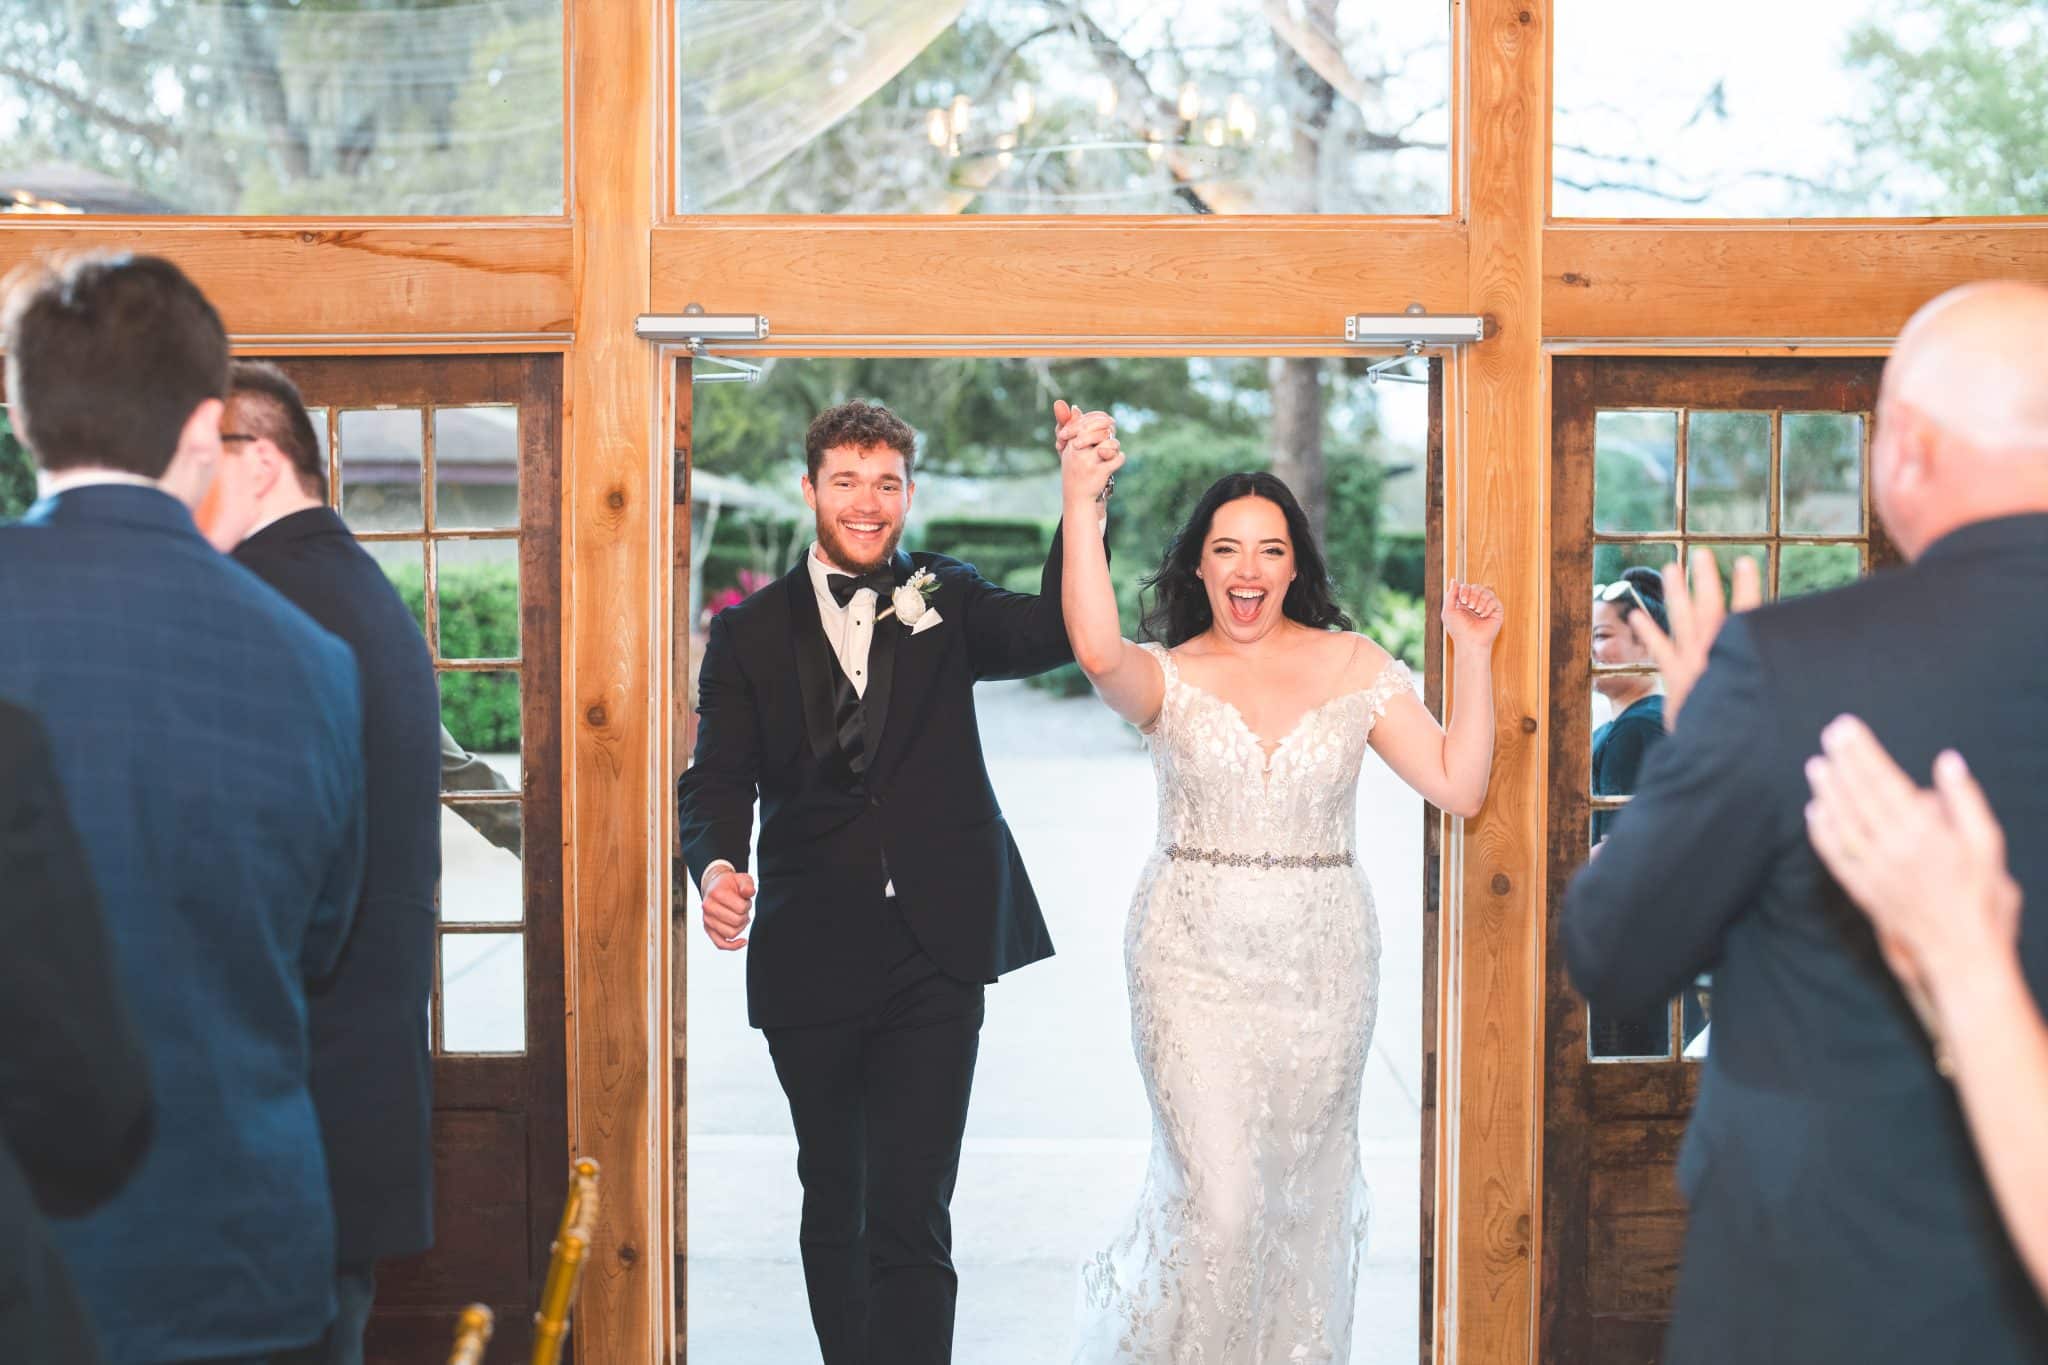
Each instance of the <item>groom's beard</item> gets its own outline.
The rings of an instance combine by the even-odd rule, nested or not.
[[[893,560],[904,527],[899,523],[891,530],[877,555],[864,559],[839,536],[836,526],[821,519],[816,524],[818,540],[828,560],[840,569],[853,575],[859,576],[879,569]]]

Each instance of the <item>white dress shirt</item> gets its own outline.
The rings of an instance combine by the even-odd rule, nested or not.
[[[821,545],[814,541],[806,559],[825,635],[844,674],[852,684],[857,694],[864,697],[869,653],[872,643],[879,600],[873,589],[859,588],[843,608],[834,597],[828,583],[829,575],[847,572],[825,560]]]

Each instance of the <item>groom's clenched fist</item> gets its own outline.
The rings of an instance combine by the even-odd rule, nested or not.
[[[740,936],[747,927],[756,890],[755,880],[750,874],[724,869],[715,869],[708,874],[702,893],[704,929],[714,945],[723,950],[732,951],[746,946],[747,940]]]

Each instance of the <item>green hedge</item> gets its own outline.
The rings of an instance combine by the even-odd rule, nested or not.
[[[439,624],[444,658],[506,658],[520,655],[519,614],[516,565],[478,565],[442,570],[439,575]],[[464,747],[476,752],[504,753],[520,751],[520,698],[517,677],[502,673],[444,672],[439,677],[443,723]],[[416,561],[385,567],[385,571],[416,620],[424,625],[424,587],[421,567]]]
[[[1381,532],[1382,541],[1379,576],[1382,583],[1410,596],[1421,597],[1425,589],[1425,536],[1419,532]]]
[[[917,549],[952,557],[975,566],[982,576],[993,582],[1007,584],[1018,574],[1030,572],[1033,593],[1050,547],[1052,526],[1036,518],[977,518],[956,517],[935,519],[922,525],[917,534]]]

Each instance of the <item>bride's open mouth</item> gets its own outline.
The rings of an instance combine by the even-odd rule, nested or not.
[[[1241,624],[1249,625],[1257,619],[1267,595],[1265,589],[1233,588],[1228,591],[1229,606],[1233,618]]]

